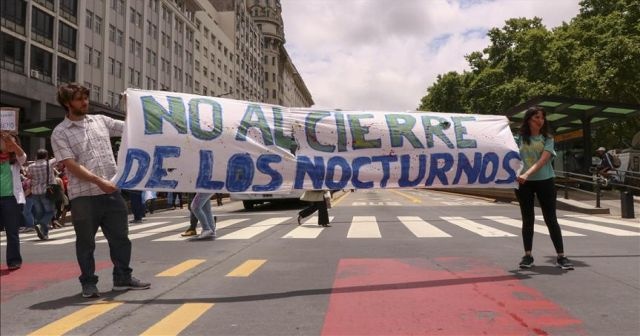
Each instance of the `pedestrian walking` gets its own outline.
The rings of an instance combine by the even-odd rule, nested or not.
[[[202,230],[199,235],[189,238],[190,241],[216,239],[215,228],[216,225],[211,208],[211,198],[214,193],[196,193],[191,203],[191,210],[202,226]]]
[[[113,268],[113,290],[146,289],[150,288],[150,283],[141,281],[132,276],[130,262],[132,246],[128,236],[128,212],[126,204],[120,192],[111,180],[116,175],[116,165],[110,138],[122,135],[124,122],[106,116],[88,114],[89,100],[89,90],[81,85],[71,83],[61,85],[58,89],[57,100],[66,110],[66,117],[54,130],[51,137],[51,143],[56,159],[65,165],[69,178],[68,191],[73,210],[72,221],[76,235],[76,254],[81,273],[79,278],[82,288],[82,297],[99,297],[99,292],[97,287],[98,277],[95,273],[95,265],[94,252],[96,244],[95,237],[99,227],[108,241]]]
[[[0,131],[0,221],[4,227],[7,239],[6,248],[6,261],[9,271],[20,269],[22,265],[22,259],[20,251],[19,231],[20,219],[21,214],[19,204],[25,204],[25,199],[20,176],[20,171],[21,167],[26,161],[27,156],[19,144],[17,139],[14,135]]]
[[[301,224],[301,220],[309,216],[318,210],[318,225],[325,227],[329,227],[329,220],[326,196],[325,197],[326,192],[322,190],[308,190],[303,193],[300,199],[304,201],[310,202],[310,205],[298,213],[297,221],[299,226]]]
[[[517,179],[519,185],[515,192],[518,200],[522,217],[522,232],[525,254],[522,258],[519,267],[524,269],[532,267],[534,262],[532,254],[532,248],[534,229],[534,195],[538,199],[546,225],[557,254],[557,266],[566,270],[572,270],[573,266],[569,259],[564,255],[563,239],[556,213],[556,201],[555,174],[552,166],[551,159],[556,156],[553,137],[550,133],[544,110],[538,106],[529,108],[526,112],[521,126],[518,141],[520,154],[523,163],[523,167]]]
[[[51,167],[52,163],[49,159],[49,152],[45,149],[39,149],[36,154],[36,161],[27,167],[27,174],[31,179],[31,196],[33,204],[32,210],[34,215],[34,228],[39,239],[44,240],[48,240],[49,225],[54,215],[54,204],[52,200],[48,198],[46,193],[48,184],[55,183],[54,169]]]

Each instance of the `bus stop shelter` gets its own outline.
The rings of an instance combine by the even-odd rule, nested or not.
[[[505,114],[510,120],[512,129],[517,129],[521,123],[528,108],[534,106],[540,106],[545,109],[547,119],[556,138],[561,139],[581,138],[585,153],[591,149],[591,130],[612,121],[621,121],[640,114],[640,105],[617,103],[602,101],[555,96],[536,96],[508,110]],[[583,155],[583,166],[588,168],[591,164],[591,155]]]

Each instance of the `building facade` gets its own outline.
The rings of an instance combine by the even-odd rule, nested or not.
[[[223,0],[1,0],[0,4],[2,57],[0,61],[0,106],[20,107],[21,141],[29,154],[44,146],[51,128],[64,117],[64,111],[55,100],[56,85],[67,82],[79,82],[91,89],[90,101],[93,111],[124,119],[119,94],[128,88],[183,92],[292,106],[312,106],[313,100],[285,50],[279,1]],[[270,16],[260,16],[256,6],[267,8]]]

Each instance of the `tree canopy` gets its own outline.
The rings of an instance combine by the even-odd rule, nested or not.
[[[461,73],[451,72],[437,76],[436,82],[429,87],[418,109],[423,110],[447,112],[462,112],[482,114],[502,114],[510,108],[535,96],[544,95],[554,95],[621,103],[640,104],[640,3],[636,0],[582,0],[580,4],[580,13],[569,22],[550,30],[543,25],[540,18],[513,18],[506,21],[503,27],[490,29],[488,33],[490,44],[481,51],[477,51],[465,56],[470,69]],[[594,142],[609,147],[626,147],[626,143],[640,128],[640,115],[621,122],[609,123],[594,133],[596,138]]]

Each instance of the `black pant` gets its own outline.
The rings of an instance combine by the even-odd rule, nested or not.
[[[131,254],[131,243],[128,236],[127,206],[119,191],[109,194],[79,197],[72,200],[73,208],[72,220],[76,236],[76,254],[81,272],[79,279],[82,284],[97,284],[98,278],[95,274],[95,265],[94,252],[96,244],[95,239],[98,228],[100,227],[109,244],[110,255],[113,265],[113,282],[130,280],[132,271],[129,266]]]
[[[134,217],[134,220],[142,220],[145,214],[145,207],[142,198],[142,191],[132,190],[128,191],[131,207],[132,213]]]
[[[0,220],[4,227],[7,238],[6,257],[7,266],[22,265],[22,260],[20,249],[19,232],[20,218],[23,214],[19,210],[19,206],[14,196],[5,196],[0,198]]]
[[[329,225],[329,219],[328,212],[325,200],[321,201],[313,202],[306,208],[299,212],[299,217],[306,218],[312,214],[316,211],[318,211],[318,225]]]
[[[564,253],[563,246],[563,241],[560,227],[557,220],[556,209],[556,193],[554,178],[537,181],[527,181],[516,189],[516,196],[519,201],[523,225],[522,228],[523,241],[525,251],[531,251],[533,239],[535,218],[534,213],[534,194],[536,195],[541,208],[544,220],[557,253]]]

